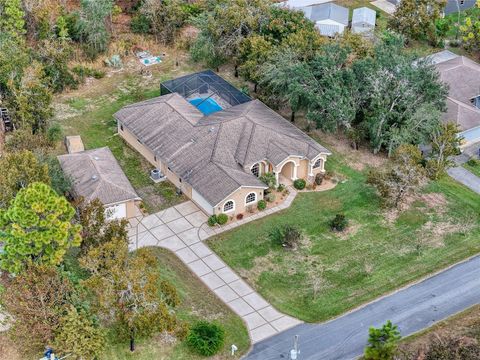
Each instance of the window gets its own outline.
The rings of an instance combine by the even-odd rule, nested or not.
[[[314,169],[321,167],[322,161],[322,159],[318,159],[318,161],[317,159],[313,166]]]
[[[256,194],[252,192],[253,193],[249,193],[246,198],[246,204],[248,204],[256,201]]]
[[[224,213],[228,212],[233,211],[235,207],[234,205],[234,201],[233,200],[229,200],[224,204],[223,211]]]
[[[251,172],[254,176],[259,177],[260,173],[260,167],[259,163],[257,163],[253,165],[251,169]]]

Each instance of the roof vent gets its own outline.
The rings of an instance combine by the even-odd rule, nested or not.
[[[471,101],[472,105],[479,109],[480,109],[480,95],[477,96],[471,99]]]
[[[94,181],[96,181],[98,178],[98,176],[96,175],[94,175],[90,178]]]
[[[97,156],[93,156],[95,157],[93,159],[97,161],[101,159]]]
[[[210,133],[214,132],[215,129],[216,128],[212,126],[209,130],[209,134]]]

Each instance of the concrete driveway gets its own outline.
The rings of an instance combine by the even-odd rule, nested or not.
[[[289,359],[288,353],[292,347],[294,335],[299,335],[300,360],[344,360],[355,359],[362,354],[368,338],[368,328],[372,326],[379,327],[388,320],[399,326],[402,335],[406,336],[426,328],[439,321],[479,303],[480,297],[480,257],[476,257],[457,265],[419,283],[373,302],[364,307],[329,322],[318,324],[303,324],[254,345],[253,350],[245,358],[249,360],[268,360]]]
[[[480,194],[480,178],[463,167],[460,166],[458,167],[449,168],[447,171],[450,176],[476,193]]]
[[[231,225],[216,230],[203,226],[208,218],[193,202],[189,201],[148,216],[130,219],[129,238],[131,252],[141,247],[158,246],[171,250],[217,297],[233,310],[246,324],[252,344],[302,323],[301,321],[281,313],[274,309],[270,304],[242,279],[215,254],[208,247],[202,240],[206,239],[216,233],[230,229]],[[295,194],[293,192],[288,205],[292,202]],[[265,216],[270,213],[266,211],[261,215]]]

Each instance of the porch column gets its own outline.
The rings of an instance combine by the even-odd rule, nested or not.
[[[309,176],[313,176],[313,165],[312,161],[309,161],[308,170],[308,174]]]
[[[297,169],[298,165],[295,163],[294,162],[293,172],[293,176],[292,180],[296,180],[297,178]]]
[[[276,180],[276,185],[279,185],[279,172],[274,171],[275,176]]]

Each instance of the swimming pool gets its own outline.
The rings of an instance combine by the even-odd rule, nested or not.
[[[222,110],[222,108],[214,99],[210,98],[204,99],[200,98],[197,98],[189,100],[189,102],[200,110],[203,114],[208,115],[209,115],[218,111]]]

